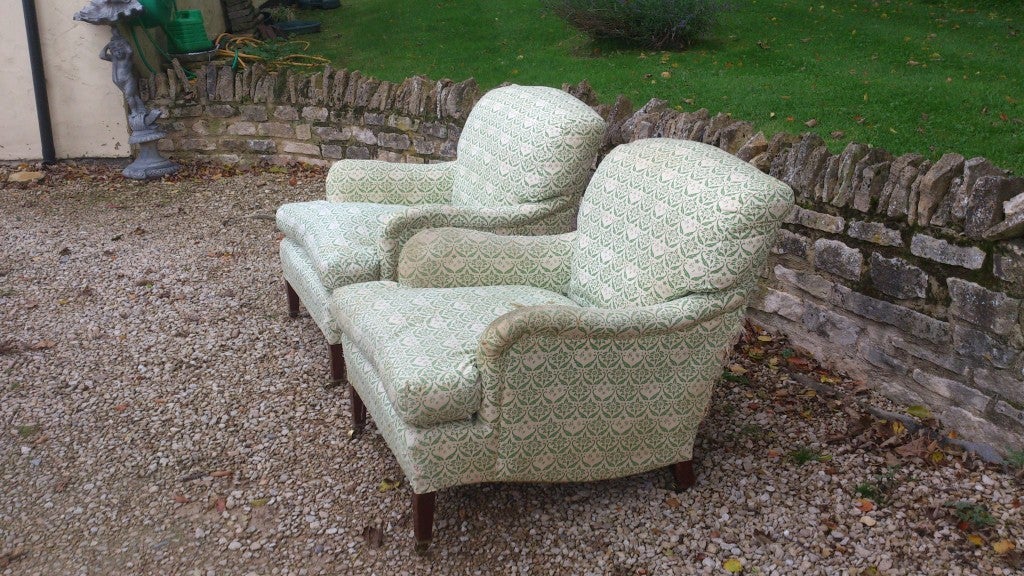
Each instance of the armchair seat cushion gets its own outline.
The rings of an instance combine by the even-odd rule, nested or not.
[[[481,408],[482,392],[476,360],[480,336],[496,318],[519,307],[552,304],[576,306],[568,297],[544,289],[526,286],[497,286],[442,289],[408,289],[387,281],[352,285],[334,291],[330,305],[332,312],[345,331],[380,374],[387,397],[398,415],[410,426],[427,427],[448,422],[469,420]]]
[[[366,203],[337,203],[325,201],[311,201],[285,204],[278,209],[276,216],[278,228],[291,240],[301,246],[312,263],[324,286],[327,290],[354,283],[380,279],[380,253],[378,243],[389,220],[397,214],[408,210],[407,206],[401,205]]]

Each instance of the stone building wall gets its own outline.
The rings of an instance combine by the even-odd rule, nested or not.
[[[885,150],[851,142],[840,154],[831,153],[819,135],[761,134],[748,122],[705,111],[681,112],[656,99],[637,110],[622,96],[613,105],[599,104],[591,88],[585,84],[563,87],[592,106],[609,122],[605,151],[619,143],[650,137],[684,138],[719,146],[793,186],[798,206],[785,225],[749,314],[756,322],[783,332],[826,364],[873,385],[899,403],[928,405],[943,423],[967,437],[1003,450],[1024,449],[1024,178],[1013,177],[984,159],[948,154],[933,162],[915,153],[896,157]],[[259,160],[328,163],[340,158],[376,158],[414,163],[452,159],[461,125],[480,94],[475,84],[412,78],[396,85],[343,70],[327,69],[311,76],[271,73],[255,68],[240,74],[222,67],[205,69],[191,86],[175,70],[149,80],[147,97],[167,112],[166,127],[170,132],[163,149],[176,158],[199,157],[231,162]]]

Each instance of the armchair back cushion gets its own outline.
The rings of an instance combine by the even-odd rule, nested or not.
[[[582,195],[605,130],[605,121],[584,103],[566,92],[550,87],[512,85],[488,91],[472,109],[458,141],[452,204],[472,208],[498,207],[540,202],[560,196],[578,197]]]
[[[608,308],[623,308],[647,306],[670,301],[692,293],[717,292],[754,279],[774,239],[779,220],[792,207],[792,191],[788,186],[717,148],[696,142],[664,139],[645,139],[617,147],[603,160],[588,187],[579,211],[577,235],[567,295],[581,305]]]

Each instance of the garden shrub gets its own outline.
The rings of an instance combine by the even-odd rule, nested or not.
[[[616,39],[644,47],[656,49],[686,48],[697,40],[706,36],[717,23],[719,14],[727,7],[721,0],[541,0],[545,7],[573,26],[595,39]]]

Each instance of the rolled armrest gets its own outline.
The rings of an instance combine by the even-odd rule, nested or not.
[[[326,181],[327,200],[334,202],[360,202],[409,205],[428,204],[447,204],[450,200],[454,177],[454,162],[431,164],[406,164],[372,160],[347,159],[334,163],[330,169]]]
[[[396,279],[400,252],[405,243],[418,232],[427,229],[449,227],[481,230],[509,234],[514,234],[518,228],[527,227],[549,216],[561,200],[490,208],[474,208],[446,205],[417,206],[391,219],[387,225],[380,243],[381,261],[381,276],[385,279]]]
[[[412,287],[443,287],[509,285],[525,285],[543,288],[564,294],[569,280],[574,233],[546,236],[504,236],[475,230],[452,228],[422,230],[407,241],[401,252],[398,268],[398,277],[401,284]]]
[[[507,350],[521,339],[533,336],[544,336],[569,339],[636,339],[681,331],[737,309],[746,303],[747,288],[742,288],[720,293],[694,294],[668,302],[646,307],[626,309],[604,309],[558,305],[525,307],[506,313],[490,324],[481,337],[477,356],[479,365],[496,363]]]

